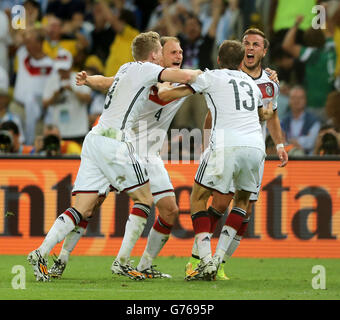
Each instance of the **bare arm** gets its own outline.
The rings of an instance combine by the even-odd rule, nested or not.
[[[159,83],[157,84],[158,90],[158,94],[159,98],[163,101],[171,101],[180,98],[188,96],[192,94],[193,94],[193,92],[192,88],[186,85],[181,85],[176,87],[170,86],[172,85],[168,82],[164,82],[166,83]]]
[[[98,75],[88,76],[86,72],[82,71],[77,73],[76,78],[76,84],[79,86],[85,85],[89,87],[94,90],[101,91],[107,91],[110,87],[114,81],[114,77],[107,77],[100,75]]]
[[[282,131],[279,118],[277,112],[274,112],[273,116],[267,121],[267,127],[270,134],[274,142],[277,147],[277,154],[281,162],[280,166],[278,167],[283,167],[287,165],[288,161],[288,155],[284,148],[284,140],[282,135]]]
[[[216,36],[216,32],[222,9],[223,3],[222,5],[222,0],[213,0],[212,3],[212,21],[208,31],[208,33],[211,38],[215,38]]]
[[[201,70],[181,69],[169,68],[165,68],[162,72],[160,76],[161,81],[165,81],[175,83],[192,83],[196,80],[197,76],[201,74],[202,72]]]
[[[297,44],[296,43],[296,34],[299,27],[299,26],[303,20],[303,16],[298,16],[300,17],[297,17],[295,25],[291,28],[289,30],[286,34],[285,36],[282,44],[282,48],[293,56],[293,57],[298,58],[300,54],[301,50],[301,45]]]

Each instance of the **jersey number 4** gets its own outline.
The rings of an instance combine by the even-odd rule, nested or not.
[[[243,107],[247,110],[249,111],[253,111],[255,108],[255,102],[253,93],[253,89],[251,85],[247,82],[243,81],[242,80],[239,84],[242,88],[247,87],[250,89],[247,92],[251,99],[251,106],[248,106],[247,101],[248,100],[243,100],[242,103]],[[239,88],[237,82],[233,79],[228,82],[233,85],[234,89],[235,97],[236,110],[241,110],[240,105],[241,104],[239,92]]]
[[[161,114],[163,109],[162,108],[158,110],[154,117],[155,117],[157,122],[158,120],[159,122]]]

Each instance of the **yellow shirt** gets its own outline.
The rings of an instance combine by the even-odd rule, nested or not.
[[[110,49],[110,53],[105,65],[104,75],[108,77],[114,76],[122,65],[128,62],[134,61],[131,50],[131,45],[133,40],[140,32],[127,24],[121,34],[117,34],[114,40],[111,45]]]
[[[58,50],[61,48],[68,50],[72,55],[74,57],[76,56],[77,52],[76,44],[76,40],[74,39],[64,39],[54,44],[46,40],[44,40],[43,45],[43,52],[51,58],[54,59],[56,58],[58,54]]]

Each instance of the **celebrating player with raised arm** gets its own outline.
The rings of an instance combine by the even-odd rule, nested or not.
[[[203,154],[196,175],[191,197],[191,214],[200,263],[190,274],[186,276],[186,280],[207,279],[214,279],[221,260],[213,260],[210,243],[212,223],[207,208],[208,199],[214,191],[223,194],[228,194],[232,183],[235,185],[235,199],[234,206],[229,216],[233,226],[237,228],[242,222],[245,216],[249,201],[249,197],[252,192],[256,192],[260,179],[259,169],[265,157],[265,149],[260,122],[269,119],[273,113],[271,102],[265,110],[262,105],[262,94],[254,81],[243,72],[239,71],[244,55],[244,46],[238,41],[224,41],[219,49],[218,58],[219,70],[209,70],[198,76],[196,82],[190,85],[194,91],[203,93],[212,116],[212,125],[210,141],[209,145]],[[168,96],[170,92],[178,92],[178,96],[185,95],[185,90],[189,91],[183,87],[180,89],[164,89],[164,95]],[[163,90],[160,88],[159,96],[163,98]]]
[[[65,238],[81,221],[89,218],[98,204],[101,196],[106,194],[110,187],[119,192],[126,191],[134,203],[130,216],[129,222],[136,217],[145,216],[149,214],[153,200],[150,190],[149,179],[144,165],[133,149],[130,138],[139,116],[143,112],[145,104],[149,97],[149,88],[159,81],[167,81],[183,83],[193,82],[201,71],[197,70],[185,70],[161,67],[162,55],[162,48],[159,35],[154,32],[146,32],[138,35],[134,40],[132,46],[132,51],[135,61],[123,65],[114,77],[106,98],[103,112],[97,125],[87,134],[83,145],[80,165],[72,193],[75,197],[74,207],[68,209],[58,217],[40,246],[28,255],[28,260],[38,281],[49,281],[49,276],[47,270],[47,257],[54,246]],[[143,274],[132,268],[126,260],[117,266],[116,272],[137,280],[146,278]],[[94,80],[85,78],[77,81],[89,81]]]
[[[274,113],[273,117],[266,121],[261,122],[264,142],[266,137],[266,127],[276,145],[277,152],[280,162],[279,167],[285,167],[288,161],[288,155],[284,148],[282,133],[277,110],[277,98],[279,94],[279,87],[277,83],[271,79],[269,72],[262,68],[262,61],[266,54],[269,46],[269,43],[263,32],[257,29],[247,29],[242,37],[242,41],[245,47],[245,54],[242,65],[242,70],[254,79],[262,93],[263,97],[263,101],[264,109],[272,101]],[[261,186],[260,182],[257,192],[251,194],[249,207],[247,209],[247,214],[241,226],[234,237],[227,251],[216,278],[222,280],[227,280],[224,270],[224,262],[233,255],[246,231],[253,207],[258,198]],[[229,194],[225,195],[213,191],[213,199],[211,207],[208,210],[212,224],[211,235],[215,230],[218,221],[223,215],[230,203],[233,197],[235,189],[231,186]],[[186,275],[190,274],[197,266],[200,260],[199,259],[196,243],[194,243],[192,250],[192,256],[186,266]],[[211,114],[208,114],[205,125],[205,129],[211,128]],[[263,162],[260,169],[260,176],[262,181],[264,162]]]
[[[168,277],[170,276],[159,271],[152,265],[153,260],[158,254],[167,241],[169,237],[172,227],[178,214],[178,209],[173,188],[163,162],[160,157],[159,151],[162,146],[171,122],[184,100],[180,99],[168,102],[161,101],[157,94],[157,87],[154,86],[150,88],[149,98],[145,103],[144,111],[138,117],[136,124],[133,128],[135,135],[133,143],[140,158],[147,170],[150,181],[150,186],[155,205],[158,209],[159,213],[152,228],[149,233],[146,247],[139,263],[136,269],[142,273],[148,278],[157,278]],[[131,251],[142,232],[146,223],[147,216],[140,216],[138,217],[130,216],[130,220],[127,224],[126,231],[117,259],[121,263],[129,260]],[[86,223],[76,227],[75,232],[69,233],[64,241],[63,246],[58,258],[49,270],[51,277],[61,277],[68,261],[69,256],[76,244],[84,233],[87,225]],[[183,58],[183,53],[178,39],[174,37],[162,37],[161,42],[163,49],[163,67],[180,68]],[[78,74],[78,83],[82,85],[86,83],[87,85],[101,89],[108,87],[112,84],[113,78],[108,78],[100,76],[95,76],[87,77],[86,73],[82,72]],[[115,272],[117,268],[117,262],[114,262],[112,267]]]

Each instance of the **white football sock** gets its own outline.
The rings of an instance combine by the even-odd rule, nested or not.
[[[82,236],[83,236],[86,230],[85,228],[78,226],[76,226],[66,237],[64,241],[63,246],[58,258],[60,259],[62,263],[67,263],[69,258],[69,256]]]
[[[131,252],[137,241],[140,237],[145,227],[147,219],[133,214],[130,214],[127,222],[125,228],[125,232],[123,240],[118,254],[116,258],[121,264],[126,264],[130,257]]]
[[[198,250],[200,259],[205,263],[209,262],[210,261],[212,257],[211,252],[211,233],[205,232],[203,232],[196,235],[195,236],[195,241],[197,245]]]
[[[46,236],[43,242],[39,248],[40,251],[42,256],[46,258],[49,254],[52,249],[55,245],[63,240],[75,227],[75,225],[73,221],[70,217],[63,213],[57,218]]]
[[[226,252],[224,256],[224,261],[225,261],[230,258],[234,253],[238,247],[242,238],[242,236],[235,235],[235,236],[231,242],[231,243]]]
[[[150,231],[147,242],[147,246],[146,247],[139,263],[137,267],[137,270],[142,271],[150,267],[152,264],[153,259],[156,258],[159,253],[165,244],[168,240],[170,235],[161,233],[152,228]]]
[[[223,259],[225,254],[229,247],[237,232],[236,230],[229,226],[225,225],[222,229],[221,232],[216,249],[215,257],[216,255],[221,263]]]

